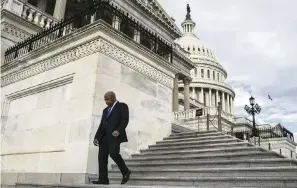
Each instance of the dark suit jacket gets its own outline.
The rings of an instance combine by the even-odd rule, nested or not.
[[[128,141],[125,129],[127,126],[129,122],[129,109],[126,103],[117,102],[113,108],[109,116],[107,118],[108,107],[106,107],[103,111],[102,115],[101,122],[95,136],[95,140],[96,138],[100,143],[101,138],[104,134],[104,131],[106,131],[106,135],[109,139],[116,139],[120,142],[128,142]],[[119,132],[119,136],[116,138],[112,137],[112,132],[116,130],[120,131]]]

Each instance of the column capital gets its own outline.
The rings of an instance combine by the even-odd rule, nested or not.
[[[180,73],[175,73],[175,77],[178,77],[176,78],[180,77]]]
[[[192,79],[193,78],[187,77],[186,76],[183,80],[183,81],[185,85],[189,85],[191,83]]]

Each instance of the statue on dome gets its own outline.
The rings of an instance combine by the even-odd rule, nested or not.
[[[187,4],[187,11],[186,20],[191,20],[191,17],[190,12],[191,12],[189,4]]]

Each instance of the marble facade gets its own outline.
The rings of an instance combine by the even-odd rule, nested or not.
[[[118,100],[128,104],[130,111],[130,121],[127,131],[129,142],[124,144],[122,150],[123,156],[128,156],[140,149],[146,148],[149,144],[153,144],[157,141],[170,134],[171,128],[171,99],[171,89],[147,78],[139,73],[100,53],[96,53],[74,62],[62,66],[52,70],[5,87],[2,96],[6,98],[7,114],[7,119],[4,126],[2,142],[2,170],[8,172],[53,172],[74,173],[98,173],[97,156],[98,148],[91,144],[101,119],[102,110],[106,107],[103,96],[105,92],[112,90],[117,93]],[[50,165],[45,161],[55,161],[54,165]]]
[[[98,173],[98,165],[97,160],[98,148],[93,146],[92,142],[101,118],[102,111],[106,106],[103,97],[104,93],[110,90],[116,92],[118,100],[128,104],[130,111],[130,121],[127,131],[129,142],[123,144],[121,152],[124,157],[128,157],[133,153],[145,148],[171,133],[173,80],[179,68],[174,65],[169,65],[166,60],[156,56],[136,42],[127,39],[116,30],[99,20],[76,34],[58,40],[44,48],[37,49],[9,63],[2,69],[1,84],[2,90],[1,97],[2,117],[2,171],[6,174],[13,174],[23,181],[39,181],[55,182],[59,174],[64,177],[72,173],[71,177],[80,176],[75,181],[84,183],[86,174]],[[30,173],[38,173],[39,175],[32,180]],[[44,180],[50,175],[52,180]],[[65,179],[73,183],[73,178]]]

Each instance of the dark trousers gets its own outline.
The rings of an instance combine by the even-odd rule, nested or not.
[[[106,182],[104,181],[109,181],[108,178],[108,157],[109,155],[118,166],[122,174],[122,175],[126,175],[128,173],[128,169],[123,159],[119,153],[120,153],[120,142],[116,139],[108,139],[108,137],[107,136],[103,136],[100,141],[99,146],[99,153],[98,157],[99,163],[99,181]]]

